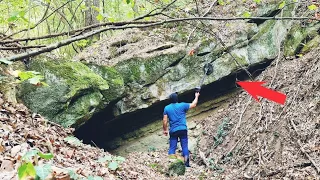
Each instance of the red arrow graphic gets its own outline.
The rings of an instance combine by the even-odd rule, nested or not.
[[[262,86],[260,86],[266,82],[247,82],[241,81],[243,82],[237,82],[238,86],[239,85],[251,95],[255,99],[259,102],[258,96],[266,98],[270,100],[278,103],[284,105],[286,100],[286,95],[281,93],[267,88]]]

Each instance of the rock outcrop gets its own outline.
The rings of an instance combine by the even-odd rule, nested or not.
[[[29,83],[23,83],[20,89],[20,97],[29,107],[34,112],[39,113],[47,117],[47,118],[64,126],[72,126],[76,127],[80,125],[90,118],[95,113],[106,107],[115,98],[114,94],[121,95],[121,86],[123,86],[123,81],[112,68],[101,68],[96,70],[97,74],[92,71],[89,67],[79,62],[58,61],[42,59],[35,59],[30,65],[32,70],[40,72],[45,75],[45,80],[48,86],[37,87]],[[113,87],[117,87],[117,93],[114,93],[114,89],[110,88],[109,83]],[[110,77],[113,79],[108,81],[101,77]]]

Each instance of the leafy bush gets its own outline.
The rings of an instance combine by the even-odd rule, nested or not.
[[[30,177],[38,179],[45,179],[52,171],[51,165],[49,164],[42,165],[38,166],[37,164],[38,160],[39,157],[45,159],[45,160],[49,160],[53,158],[55,156],[51,153],[43,153],[36,149],[33,149],[29,151],[21,158],[22,162],[19,168],[18,169],[18,176],[20,180],[22,180],[30,178]],[[33,161],[35,162],[36,166],[33,165]]]
[[[214,148],[215,148],[223,142],[224,138],[228,133],[227,131],[228,129],[228,124],[229,120],[228,119],[224,119],[224,120],[218,127],[217,133],[215,137],[214,135]]]
[[[98,159],[98,162],[101,163],[105,163],[107,164],[109,169],[113,171],[117,170],[119,167],[119,165],[125,161],[125,158],[120,156],[113,157],[110,155],[108,156],[102,157]]]
[[[65,138],[64,137],[64,142],[65,140],[68,144],[76,146],[80,146],[82,142],[77,138],[73,136],[69,136]]]
[[[176,161],[172,163],[169,165],[168,174],[169,176],[180,175],[184,175],[185,173],[186,168],[184,162],[180,160],[176,160]]]
[[[27,81],[31,84],[38,86],[48,86],[44,81],[43,83],[44,77],[39,72],[33,71],[15,71],[11,73],[13,74],[12,75],[17,78],[17,83],[21,83]]]
[[[216,164],[215,165],[214,159],[210,158],[209,160],[209,164],[210,164],[209,168],[213,170],[218,171],[218,173],[220,173],[224,172],[224,169],[219,166]]]

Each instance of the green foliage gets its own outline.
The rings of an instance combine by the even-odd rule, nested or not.
[[[282,1],[282,3],[280,3],[279,8],[280,9],[284,8],[286,4],[286,1]]]
[[[87,46],[89,41],[84,39],[84,40],[77,41],[75,44],[79,47],[83,48]],[[99,13],[98,17],[100,15]]]
[[[116,171],[114,170],[118,169],[119,165],[117,162],[113,161],[109,163],[108,168],[111,170]]]
[[[261,2],[261,0],[252,0],[258,4],[262,3]]]
[[[36,171],[32,163],[25,163],[21,165],[18,169],[18,176],[20,180],[22,180],[26,179],[30,176],[34,178],[36,177]]]
[[[8,22],[12,22],[16,21],[20,19],[24,20],[25,22],[29,22],[28,21],[25,17],[26,11],[16,11],[12,13],[11,13],[9,18],[7,20]]]
[[[117,156],[113,159],[116,161],[120,163],[123,163],[125,160],[125,158],[120,156]]]
[[[154,169],[155,169],[160,165],[157,163],[151,163],[153,164],[149,164],[149,167],[153,168]]]
[[[228,119],[224,119],[224,120],[218,127],[217,133],[215,137],[214,135],[214,148],[215,148],[223,142],[224,138],[228,133],[227,131],[228,127],[228,123],[229,121]]]
[[[34,159],[36,163],[38,158],[37,156],[46,160],[52,159],[53,158],[53,154],[51,153],[43,153],[36,149],[33,149],[29,151],[21,158],[22,162],[21,166],[18,169],[18,175],[20,180],[23,180],[30,176],[34,178],[36,178],[36,174],[40,179],[45,179],[52,171],[51,165],[49,164],[38,166],[33,167],[35,166],[31,163]]]
[[[170,2],[171,4],[171,0],[158,0],[156,2],[145,0],[137,1],[139,0],[96,0],[100,3],[95,6],[89,7],[86,6],[86,1],[82,0],[64,0],[60,1],[46,0],[2,0],[0,4],[1,15],[0,18],[0,26],[1,32],[5,32],[6,35],[10,35],[23,29],[27,29],[31,27],[28,33],[28,37],[40,36],[63,32],[81,28],[85,26],[85,11],[92,9],[98,13],[96,19],[101,22],[106,22],[127,21],[147,13],[157,8],[160,9]],[[74,50],[74,46],[70,45],[61,48],[54,53],[64,54],[66,58],[72,57],[77,53]],[[44,39],[37,41],[29,41],[28,45],[50,44],[61,40],[61,37],[54,37],[52,38]],[[21,38],[26,37],[26,33],[19,33],[12,38]],[[9,64],[12,63],[4,59],[0,59],[1,63]],[[83,43],[79,44],[80,49],[87,44]],[[38,24],[43,16],[45,20]],[[35,26],[36,24],[38,28],[31,28]],[[63,17],[61,17],[61,12],[63,12]],[[179,2],[175,4],[184,4]],[[46,8],[49,4],[49,9]],[[149,17],[148,19],[153,19]]]
[[[148,152],[155,152],[157,149],[154,147],[152,146],[148,148]]]
[[[77,174],[72,170],[69,170],[68,173],[70,175],[70,179],[79,179]]]
[[[162,173],[162,174],[165,173],[164,170],[165,168],[161,165],[157,163],[152,163],[148,165],[150,167],[156,171]]]
[[[112,160],[112,156],[110,155],[108,156],[106,156],[98,159],[98,162],[101,163],[105,163],[107,161],[111,161]]]
[[[213,170],[218,171],[218,173],[220,173],[224,172],[224,169],[219,166],[216,164],[215,163],[214,159],[210,158],[209,160],[209,164],[210,164],[209,168]]]
[[[39,176],[40,179],[44,179],[52,172],[52,168],[50,164],[46,164],[41,166],[37,166],[35,167],[36,173],[36,175]]]
[[[33,157],[35,157],[37,155],[42,158],[48,160],[52,159],[54,157],[52,153],[43,153],[36,149],[32,149],[26,153],[22,158],[23,161],[32,161]]]
[[[22,160],[25,161],[32,161],[33,157],[37,155],[39,152],[38,150],[34,149],[33,149],[29,151],[23,156],[22,155]]]
[[[86,179],[91,180],[103,180],[103,178],[99,176],[88,176],[88,178]]]
[[[224,0],[218,0],[219,5],[223,5],[221,6],[225,5],[225,4]]]
[[[233,156],[233,153],[231,152],[229,153],[225,156],[223,158],[221,162],[223,163],[230,162]]]
[[[313,10],[313,11],[317,10],[318,7],[314,4],[313,4],[309,6],[308,7],[309,10]]]
[[[43,153],[39,152],[38,155],[42,158],[48,160],[53,158],[55,156],[51,153]]]
[[[246,18],[247,18],[251,17],[251,13],[247,11],[245,11],[242,16]]]
[[[69,136],[65,138],[64,137],[64,141],[65,141],[70,144],[72,145],[79,146],[81,145],[81,141],[77,138],[73,136]]]
[[[31,71],[18,71],[18,76],[20,80],[16,81],[20,83],[21,82],[27,81],[31,84],[36,85],[41,85],[48,86],[44,81],[43,83],[44,77],[45,76],[40,75],[40,73],[39,72]]]
[[[176,160],[176,161],[170,164],[168,170],[168,174],[169,176],[180,175],[184,175],[185,173],[186,168],[184,162],[180,160]]]
[[[125,158],[120,156],[117,156],[113,157],[109,155],[108,156],[102,157],[98,159],[99,164],[100,163],[104,163],[108,164],[108,167],[109,169],[114,171],[118,169],[119,168],[119,164],[123,163],[125,160]]]

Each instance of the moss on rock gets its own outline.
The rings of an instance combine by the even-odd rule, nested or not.
[[[296,24],[292,27],[287,36],[284,45],[284,55],[287,56],[292,56],[300,53],[301,49],[303,49],[303,46],[316,36],[318,35],[318,31],[320,28],[320,23],[315,23],[317,24],[310,24],[305,27],[303,27],[299,24]]]
[[[105,99],[110,102],[116,100],[120,98],[124,95],[125,87],[123,78],[119,72],[113,67],[104,66],[100,66],[92,64],[88,64],[87,66],[93,71],[107,81],[109,87],[108,91],[104,91],[102,92]]]
[[[166,73],[166,69],[176,62],[183,58],[185,56],[185,52],[181,51],[179,51],[179,52],[171,54],[162,54],[158,56],[146,58],[133,58],[119,63],[114,67],[116,68],[118,72],[120,72],[123,77],[125,83],[129,83],[136,82],[140,84],[149,84],[154,82],[160,77],[164,74]]]
[[[169,176],[173,176],[178,175],[178,176],[180,175],[184,175],[185,173],[186,168],[184,162],[180,160],[177,160],[175,161],[169,165],[168,172]]]
[[[48,86],[38,87],[26,82],[22,84],[20,91],[20,97],[29,108],[34,112],[39,113],[51,120],[65,126],[70,126],[77,127],[92,116],[94,113],[99,111],[107,101],[102,95],[108,93],[109,85],[103,78],[96,74],[83,64],[78,62],[74,62],[58,61],[42,59],[36,59],[30,64],[31,70],[37,71],[42,73]]]
[[[304,45],[301,51],[302,54],[305,54],[315,48],[319,47],[320,45],[320,35],[318,35],[316,36],[306,44]]]

